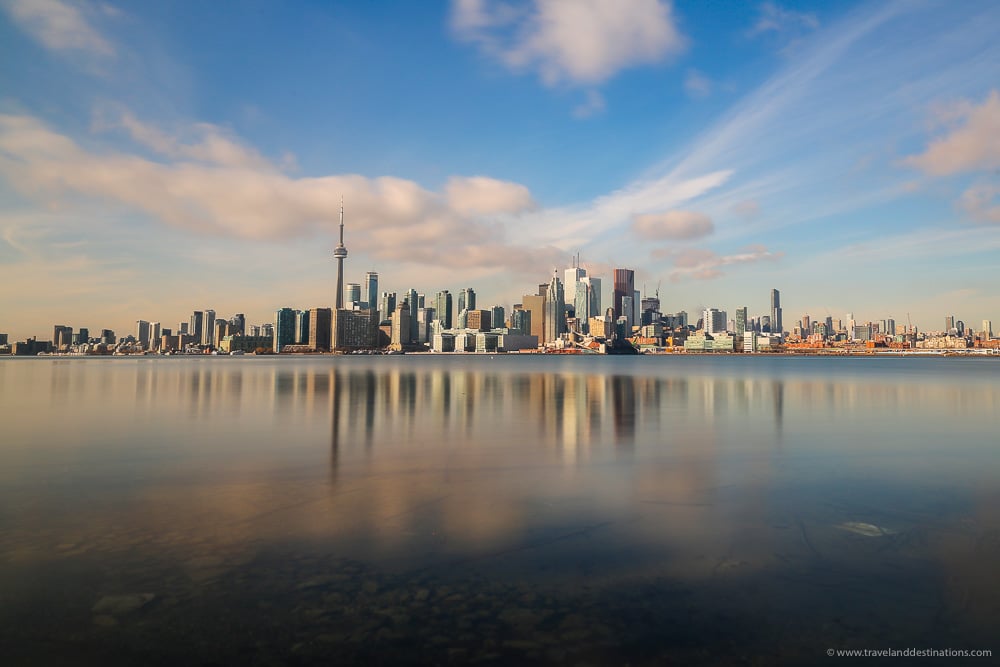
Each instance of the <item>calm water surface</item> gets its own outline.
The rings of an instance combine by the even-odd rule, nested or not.
[[[440,357],[7,359],[0,362],[0,645],[6,665],[153,664],[831,664],[827,648],[1000,648],[1000,363],[990,359]]]

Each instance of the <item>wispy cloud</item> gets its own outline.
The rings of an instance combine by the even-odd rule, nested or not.
[[[707,77],[700,72],[694,69],[689,69],[685,77],[684,84],[684,88],[686,92],[690,97],[698,99],[707,97],[712,93],[713,87],[713,82]]]
[[[61,0],[3,0],[1,5],[20,27],[47,48],[54,51],[76,51],[104,57],[114,56],[115,48],[91,23],[80,6]]]
[[[747,32],[748,36],[752,37],[770,32],[780,33],[792,30],[813,30],[819,28],[819,21],[815,14],[800,12],[783,8],[773,2],[765,2],[760,5],[757,18],[753,25]]]
[[[587,118],[602,113],[606,107],[606,103],[604,97],[599,91],[593,90],[588,90],[584,101],[573,110],[574,117],[579,118]]]
[[[477,45],[483,53],[515,71],[535,70],[545,84],[595,85],[606,81],[625,68],[659,62],[682,51],[687,43],[674,22],[671,4],[664,0],[633,0],[624,3],[617,0],[536,0],[528,7],[484,0],[453,0],[451,26],[458,39]]]
[[[766,261],[776,261],[782,257],[783,253],[771,251],[761,245],[752,245],[731,254],[721,255],[712,250],[703,248],[675,249],[671,248],[654,250],[652,256],[656,259],[665,259],[671,261],[673,268],[670,273],[670,279],[675,282],[688,278],[699,280],[710,280],[723,276],[722,267]]]
[[[713,222],[709,217],[699,212],[682,210],[675,210],[657,214],[640,214],[633,217],[632,230],[639,238],[646,240],[689,240],[701,238],[710,235],[714,230]]]

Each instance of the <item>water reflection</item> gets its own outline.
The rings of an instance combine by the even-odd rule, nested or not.
[[[0,599],[0,622],[11,621],[49,595],[39,577],[61,582],[87,622],[97,593],[154,590],[178,610],[187,609],[197,588],[225,597],[253,582],[274,594],[351,566],[346,588],[314,587],[324,595],[378,599],[364,587],[429,588],[481,586],[481,606],[451,615],[502,614],[510,596],[549,595],[545,613],[524,602],[517,613],[552,619],[499,637],[532,636],[564,623],[559,608],[584,605],[592,619],[632,618],[639,608],[666,618],[721,614],[748,633],[734,638],[734,655],[743,655],[753,634],[804,646],[806,633],[825,649],[830,636],[911,639],[923,636],[974,638],[1000,620],[1000,584],[991,567],[1000,550],[997,431],[1000,396],[989,367],[908,360],[908,365],[789,360],[773,365],[689,360],[354,359],[16,360],[0,363],[0,408],[5,433],[0,452],[0,581],[16,592]],[[687,631],[710,632],[708,621]]]

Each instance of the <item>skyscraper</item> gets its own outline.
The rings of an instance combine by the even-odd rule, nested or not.
[[[337,261],[336,309],[344,309],[343,263],[349,252],[344,245],[344,212],[343,199],[342,197],[340,212],[339,241],[333,253],[334,257]]]
[[[229,335],[245,335],[245,315],[241,313],[236,313],[229,321]]]
[[[747,330],[747,307],[742,307],[737,309],[735,317],[735,334],[738,336],[742,336]]]
[[[204,321],[204,311],[194,311],[191,318],[190,326],[188,332],[189,335],[193,336],[194,341],[200,344],[203,335]]]
[[[623,315],[623,298],[634,299],[634,270],[622,268],[616,268],[613,273],[614,280],[613,301],[614,314],[616,320]]]
[[[442,329],[453,329],[453,316],[452,318],[453,303],[452,296],[448,290],[443,290],[437,293],[435,304],[435,315],[440,324]]]
[[[395,292],[389,292],[382,292],[381,303],[378,316],[379,321],[386,321],[390,319],[396,307],[397,296]]]
[[[286,307],[276,311],[274,320],[273,335],[273,352],[280,353],[284,346],[294,344],[296,339],[295,329],[296,321],[296,310]]]
[[[360,306],[361,298],[361,285],[357,283],[347,283],[345,290],[345,300],[347,309],[353,309]]]
[[[136,338],[140,345],[145,348],[149,348],[150,336],[150,325],[149,321],[139,320],[137,322],[137,329]]]
[[[770,319],[771,327],[771,331],[779,335],[783,335],[782,309],[780,303],[780,292],[776,289],[771,289],[771,314]]]
[[[296,312],[295,339],[295,343],[301,345],[305,345],[309,343],[310,335],[310,310],[301,310]]]
[[[476,298],[475,291],[471,288],[463,288],[458,295],[458,311],[460,312],[464,310],[472,310],[476,308]]]
[[[329,351],[331,347],[332,323],[332,310],[329,308],[312,308],[308,313],[308,325],[309,329],[307,342],[310,347],[317,351]]]
[[[984,319],[982,323],[982,327],[983,337],[986,341],[993,337],[992,326],[992,320]]]
[[[408,322],[410,327],[409,338],[409,342],[417,341],[417,333],[418,325],[417,314],[419,309],[418,294],[416,290],[411,288],[407,294],[407,299],[409,318]]]
[[[378,285],[379,277],[377,272],[369,271],[365,277],[365,292],[364,297],[368,310],[378,310],[379,306],[379,300]]]
[[[549,284],[545,300],[545,335],[544,342],[556,341],[566,329],[565,306],[564,292],[562,283],[558,276],[558,271],[554,271],[553,276]]]
[[[491,309],[491,326],[495,329],[505,327],[505,308],[501,305],[494,305]]]
[[[725,333],[727,325],[727,316],[726,312],[713,308],[709,308],[703,312],[703,324],[705,333],[712,335],[719,333]]]
[[[572,304],[576,311],[576,296],[579,282],[587,275],[586,270],[578,266],[574,258],[574,266],[565,270],[564,289],[564,297],[567,304]],[[575,316],[582,319],[579,313],[575,313]]]

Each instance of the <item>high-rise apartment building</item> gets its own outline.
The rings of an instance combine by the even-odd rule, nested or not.
[[[308,335],[306,343],[314,350],[323,352],[330,351],[331,347],[332,323],[332,309],[328,308],[313,308],[308,311]]]
[[[72,341],[72,334],[73,332],[72,327],[64,325],[54,325],[53,341],[53,346],[58,349],[62,345],[69,345]]]
[[[295,339],[295,344],[302,345],[308,345],[310,337],[310,310],[300,310],[296,312]]]
[[[945,333],[949,333],[952,329],[956,329],[955,318],[954,316],[947,316],[945,319],[945,330],[944,328]]]
[[[623,299],[627,298],[634,299],[634,270],[623,268],[616,268],[613,272],[614,281],[613,300],[612,308],[614,308],[615,320],[623,315]]]
[[[992,322],[988,319],[984,319],[982,322],[982,328],[983,338],[987,340],[991,339],[993,337],[992,326]]]
[[[273,343],[272,348],[274,352],[280,353],[285,346],[295,344],[296,336],[295,332],[296,320],[296,311],[288,307],[278,309],[275,313],[273,329]]]
[[[229,321],[229,335],[245,335],[245,331],[246,325],[244,313],[236,313]]]
[[[512,311],[510,321],[510,333],[516,335],[531,335],[531,311],[524,309],[521,304],[516,304]]]
[[[488,331],[491,327],[491,312],[486,310],[477,309],[466,311],[467,315],[466,328],[470,329],[474,329],[478,331]]]
[[[377,272],[370,271],[365,274],[365,289],[364,298],[367,310],[377,310],[379,307],[379,295],[378,288],[379,276]]]

